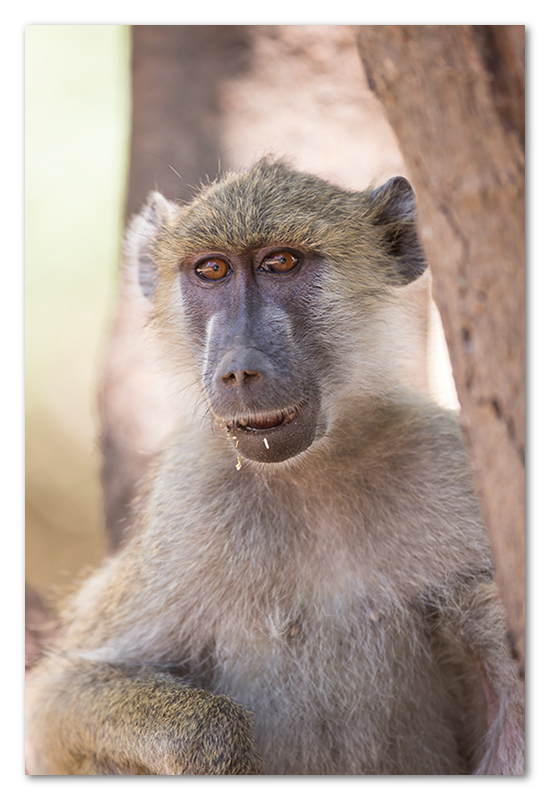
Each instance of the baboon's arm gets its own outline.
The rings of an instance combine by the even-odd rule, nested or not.
[[[443,632],[455,637],[458,641],[471,655],[481,675],[485,696],[487,720],[487,733],[482,742],[477,743],[478,756],[475,774],[493,774],[497,775],[524,774],[525,769],[524,748],[524,701],[523,688],[514,663],[510,656],[506,633],[506,625],[496,585],[492,583],[481,583],[471,587],[458,598],[458,603],[448,605],[443,618]]]
[[[261,765],[252,740],[249,714],[229,698],[187,686],[170,674],[153,669],[60,658],[50,660],[36,671],[30,682],[30,717],[27,721],[31,740],[41,741],[40,752],[28,752],[28,770],[35,774],[261,774]],[[48,733],[47,737],[31,736],[34,728]]]

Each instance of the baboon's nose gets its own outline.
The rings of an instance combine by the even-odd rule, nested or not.
[[[269,362],[260,350],[248,347],[243,348],[238,347],[232,349],[225,353],[216,370],[216,383],[220,391],[258,388],[271,373]]]
[[[262,374],[259,370],[240,368],[236,367],[221,375],[221,380],[226,387],[230,388],[233,386],[237,386],[241,387],[249,384],[262,378]]]

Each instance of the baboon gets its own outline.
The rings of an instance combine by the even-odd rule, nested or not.
[[[523,690],[507,648],[505,623],[493,580],[492,561],[456,416],[412,390],[404,379],[411,311],[405,292],[426,266],[416,229],[414,192],[405,178],[395,177],[380,188],[351,193],[269,158],[246,170],[230,174],[208,185],[187,206],[178,206],[154,192],[129,228],[126,261],[151,303],[151,326],[161,338],[182,395],[191,394],[178,428],[164,450],[140,504],[130,541],[82,585],[62,615],[63,636],[30,676],[27,704],[28,771],[37,774],[523,774]]]

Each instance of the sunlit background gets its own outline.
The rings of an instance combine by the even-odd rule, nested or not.
[[[40,590],[53,584],[64,586],[82,565],[97,563],[105,548],[98,472],[96,386],[102,346],[115,294],[126,183],[130,103],[130,45],[128,26],[71,25],[27,26],[25,35],[26,189],[25,215],[26,277],[26,571],[28,580]]]

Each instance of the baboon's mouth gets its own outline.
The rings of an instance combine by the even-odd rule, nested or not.
[[[281,427],[283,425],[293,421],[300,413],[304,407],[305,403],[290,409],[273,413],[269,413],[257,414],[240,418],[232,422],[227,425],[229,431],[235,430],[235,428],[249,432],[269,432],[269,430]]]
[[[307,449],[315,437],[317,426],[318,401],[310,397],[297,404],[277,411],[247,412],[229,421],[217,418],[220,428],[226,432],[227,439],[233,444],[238,460],[238,466],[240,470],[241,458],[270,463],[283,461]]]

